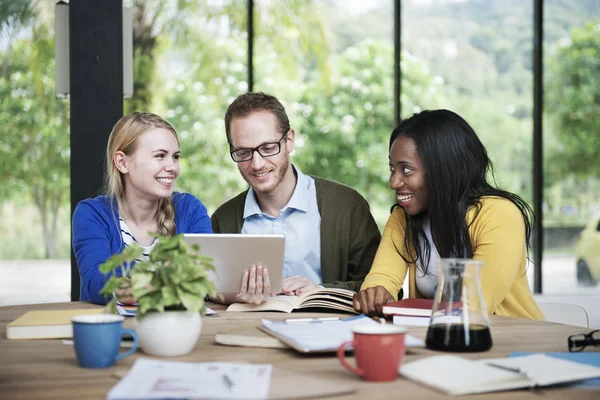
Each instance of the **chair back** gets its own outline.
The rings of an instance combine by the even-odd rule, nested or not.
[[[589,320],[588,315],[584,308],[578,305],[565,303],[538,302],[538,305],[548,321],[553,322],[583,327],[589,328]]]

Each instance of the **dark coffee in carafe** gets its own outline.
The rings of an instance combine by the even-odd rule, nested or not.
[[[493,344],[489,327],[489,322],[485,304],[482,293],[479,275],[480,269],[483,265],[482,261],[467,259],[439,259],[438,282],[432,310],[432,315],[426,339],[426,347],[433,350],[455,352],[476,352],[489,350]]]
[[[427,332],[426,343],[427,348],[440,351],[465,352],[476,352],[489,350],[493,345],[490,330],[487,326],[477,325],[470,325],[467,330],[463,325],[439,325],[437,326],[431,326]]]

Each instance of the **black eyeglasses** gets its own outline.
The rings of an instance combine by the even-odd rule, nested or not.
[[[572,335],[568,337],[568,350],[571,352],[580,352],[588,346],[600,346],[600,330],[595,330],[585,334],[580,334]]]
[[[253,148],[242,148],[229,151],[233,161],[238,163],[241,162],[249,161],[253,158],[254,152],[258,152],[261,157],[265,158],[274,156],[280,153],[281,149],[281,144],[283,140],[287,137],[288,131],[282,136],[280,140],[276,142],[272,142],[264,143],[257,147]]]

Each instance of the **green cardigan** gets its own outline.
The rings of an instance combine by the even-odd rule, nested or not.
[[[367,201],[356,191],[348,186],[329,180],[313,176],[315,183],[318,206],[321,218],[321,268],[323,287],[343,288],[358,291],[373,262],[381,237],[379,230],[371,214]],[[244,206],[248,189],[219,207],[212,216],[212,225],[214,233],[238,233],[242,231]]]

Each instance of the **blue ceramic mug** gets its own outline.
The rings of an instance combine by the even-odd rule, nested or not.
[[[124,317],[119,315],[105,314],[96,314],[94,315],[83,315],[72,317],[73,337],[75,352],[80,366],[87,368],[106,368],[112,366],[115,362],[124,358],[134,353],[138,347],[138,338],[135,330],[123,328]],[[133,339],[133,346],[129,351],[119,354],[120,343],[123,335],[130,335]]]

